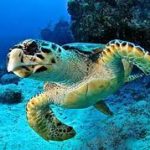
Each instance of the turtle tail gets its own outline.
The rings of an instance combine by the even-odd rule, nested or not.
[[[116,40],[111,40],[106,46],[102,54],[101,60],[106,64],[111,64],[118,60],[125,59],[132,64],[134,64],[135,65],[147,75],[149,75],[150,73],[150,54],[141,47],[134,44],[126,41]]]
[[[57,119],[52,110],[49,106],[51,104],[53,104],[53,101],[49,99],[49,97],[45,92],[31,99],[28,103],[26,108],[27,112],[27,118],[28,122],[31,127],[36,132],[42,137],[46,140],[61,141],[66,140],[75,136],[76,133],[75,132],[73,128],[64,124],[60,121]]]

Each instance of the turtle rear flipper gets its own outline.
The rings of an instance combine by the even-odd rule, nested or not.
[[[110,41],[106,46],[103,52],[102,53],[101,61],[105,63],[104,64],[109,66],[116,71],[120,66],[119,66],[120,64],[114,62],[118,62],[124,59],[131,63],[135,65],[147,75],[149,75],[150,73],[150,57],[149,53],[144,50],[144,49],[139,46],[137,46],[132,43],[124,41],[118,40],[112,40],[114,41]]]
[[[56,118],[51,108],[49,108],[49,104],[51,104],[54,102],[50,100],[49,100],[48,96],[44,93],[37,96],[35,97],[30,100],[27,105],[27,119],[30,126],[42,137],[46,140],[62,141],[74,137],[76,133],[75,132],[73,128],[64,124]]]
[[[101,101],[97,102],[94,106],[95,108],[106,115],[111,116],[113,116],[113,112],[112,112],[104,101]]]
[[[130,82],[140,78],[144,76],[144,74],[142,73],[137,73],[139,74],[134,74],[129,76],[126,80],[125,82]]]

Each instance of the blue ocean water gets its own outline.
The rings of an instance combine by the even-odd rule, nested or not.
[[[5,53],[10,47],[18,42],[27,38],[40,38],[40,31],[49,24],[53,25],[61,19],[61,18],[65,20],[69,20],[69,15],[67,12],[67,0],[55,1],[49,1],[47,0],[43,2],[43,0],[37,0],[39,1],[31,0],[21,0],[23,1],[15,0],[11,1],[7,0],[2,0],[0,3],[0,14],[1,18],[0,29],[0,55],[1,61],[5,60],[6,53]]]
[[[87,17],[90,21],[92,11],[97,14],[102,12],[97,11],[101,6],[99,6],[99,1],[77,0],[57,0],[53,1],[47,0],[21,0],[0,0],[0,15],[1,19],[0,24],[0,150],[150,150],[150,76],[145,76],[137,79],[129,83],[125,83],[117,92],[110,96],[105,100],[110,109],[115,114],[112,116],[107,116],[96,109],[92,106],[84,109],[65,109],[58,106],[52,106],[53,111],[60,120],[70,126],[73,126],[76,131],[76,136],[70,139],[63,141],[47,141],[32,130],[28,123],[26,115],[26,106],[29,100],[36,95],[42,92],[44,83],[43,81],[39,81],[28,78],[20,78],[12,73],[8,73],[6,66],[7,62],[7,55],[10,48],[20,41],[27,39],[42,39],[60,44],[75,42],[81,41],[81,39],[76,35],[84,32],[78,29],[85,29],[85,26],[74,26],[74,28],[70,28],[72,24],[76,21],[82,22]],[[79,17],[71,17],[68,11],[68,2],[78,2],[84,10],[79,9],[75,3],[72,9]],[[89,33],[87,20],[83,23],[87,25],[87,34],[83,34],[86,36]],[[94,3],[93,7],[89,9],[88,7],[89,3]],[[139,73],[138,69],[135,67],[133,73]],[[75,38],[71,32],[71,29],[78,33],[74,34]],[[76,50],[85,55],[85,52],[79,51],[79,46]],[[109,3],[109,1],[103,0],[102,7],[104,3]],[[144,9],[143,12],[149,14],[149,11]],[[95,26],[91,29],[91,31],[95,32]],[[138,44],[138,35],[135,40]],[[83,12],[88,12],[86,17]],[[134,14],[137,18],[138,11]],[[139,40],[143,39],[139,34]],[[129,40],[126,38],[122,37],[123,40]],[[90,36],[92,40],[97,39]],[[145,48],[148,45],[141,45]],[[113,1],[110,6],[114,6]],[[84,15],[80,16],[81,11]],[[137,2],[141,5],[140,0]],[[144,8],[144,4],[140,7]],[[131,20],[136,24],[135,20]],[[79,19],[83,16],[82,20]],[[94,7],[97,10],[93,10]],[[144,25],[142,23],[144,31]],[[105,19],[100,18],[104,21]],[[149,27],[148,29],[147,28],[149,34]],[[87,41],[82,41],[83,42],[89,42]],[[106,36],[111,36],[110,34]],[[116,34],[117,39],[118,34]]]

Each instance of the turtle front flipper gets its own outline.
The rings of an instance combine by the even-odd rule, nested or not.
[[[53,101],[49,99],[49,96],[45,93],[39,95],[33,98],[28,102],[27,107],[27,119],[29,124],[34,130],[36,132],[42,137],[46,140],[62,141],[74,137],[76,133],[75,132],[73,128],[64,124],[57,119],[52,110],[49,106],[51,104],[53,104]]]
[[[97,102],[94,106],[95,108],[106,115],[111,116],[113,116],[113,112],[112,112],[104,101],[101,101]]]
[[[112,40],[114,41],[110,41],[106,46],[103,52],[102,53],[101,61],[105,64],[109,66],[113,66],[112,68],[116,69],[117,70],[119,66],[115,66],[113,65],[118,64],[114,62],[121,61],[123,58],[132,64],[136,65],[137,67],[143,71],[146,75],[150,74],[150,54],[144,50],[144,49],[139,46],[137,46],[134,44],[129,42],[118,40]]]

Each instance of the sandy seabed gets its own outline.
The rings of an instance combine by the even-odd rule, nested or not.
[[[73,126],[77,132],[77,135],[73,138],[63,142],[59,142],[45,141],[29,127],[26,118],[26,114],[25,110],[27,101],[36,94],[41,92],[43,84],[29,79],[23,79],[18,83],[18,87],[22,90],[23,98],[21,103],[9,105],[5,104],[0,104],[0,150],[150,150],[150,103],[149,105],[150,97],[150,90],[146,89],[144,83],[148,83],[150,79],[146,78],[126,85],[117,93],[110,97],[107,101],[108,104],[114,113],[114,117],[108,117],[97,111],[94,107],[90,107],[85,109],[73,110],[62,109],[62,108],[53,106],[53,109],[58,118],[69,125]],[[136,93],[141,93],[146,96],[135,100]]]

